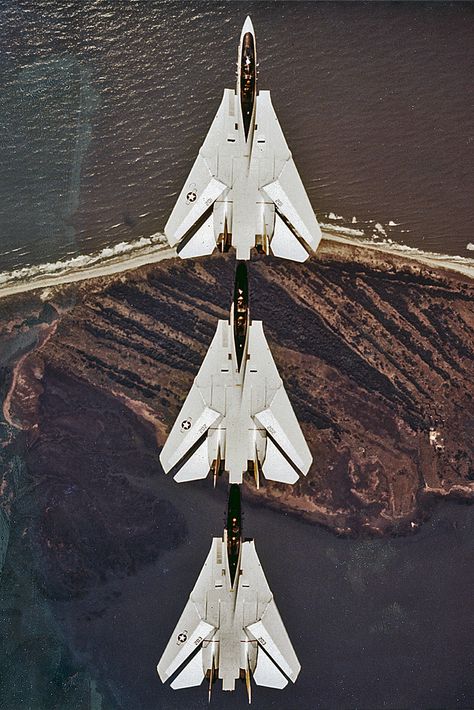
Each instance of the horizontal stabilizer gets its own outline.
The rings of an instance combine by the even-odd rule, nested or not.
[[[306,475],[312,462],[312,457],[284,388],[280,386],[268,408],[258,413],[254,417],[260,425],[264,427],[285,454],[302,473]]]
[[[173,690],[198,686],[202,683],[205,675],[203,668],[203,650],[202,647],[199,651],[184,668],[170,685]]]
[[[214,232],[213,214],[211,214],[195,233],[194,235],[183,241],[185,242],[183,246],[178,246],[178,255],[184,259],[208,255],[212,253],[216,247]]]
[[[275,223],[273,236],[270,244],[273,255],[279,257],[299,262],[305,261],[310,255],[300,243],[297,238],[285,223],[280,216],[276,212],[275,219]]]
[[[191,655],[214,628],[213,626],[202,619],[194,602],[191,599],[186,605],[184,610],[161,658],[156,669],[163,683],[186,661],[186,659]]]
[[[287,220],[297,233],[315,251],[321,239],[321,231],[293,160],[291,159],[286,162],[277,180],[262,187],[262,192],[274,202],[278,210]]]
[[[288,683],[287,679],[264,651],[259,646],[257,662],[253,675],[254,680],[257,685],[279,689],[284,688]]]
[[[214,177],[205,158],[199,153],[186,183],[181,192],[164,230],[171,246],[175,246],[199,220],[214,202],[228,187],[215,177]]]
[[[194,480],[204,479],[208,475],[210,468],[208,457],[208,442],[206,436],[203,441],[194,453],[189,458],[174,477],[174,480],[179,483]]]
[[[181,461],[184,457],[213,424],[221,417],[220,413],[204,405],[199,392],[193,387],[190,392],[170,435],[164,446],[160,455],[160,461],[166,473]],[[187,412],[199,412],[196,419]],[[200,407],[200,413],[196,405]]]
[[[277,608],[275,602],[271,601],[266,608],[262,616],[261,620],[249,625],[247,629],[258,642],[260,647],[260,645],[265,647],[265,651],[285,674],[294,682],[295,682],[301,668]],[[262,653],[259,647],[259,658]]]
[[[263,473],[266,479],[284,483],[293,484],[298,480],[299,476],[293,467],[282,454],[270,438],[267,438],[267,442],[265,459],[262,468]]]

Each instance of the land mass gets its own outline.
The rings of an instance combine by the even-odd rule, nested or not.
[[[249,268],[252,319],[262,319],[270,347],[315,460],[308,475],[293,486],[266,482],[258,492],[249,478],[243,491],[247,498],[294,512],[344,535],[406,533],[416,528],[439,498],[474,499],[472,424],[474,417],[474,283],[468,276],[393,254],[353,246],[342,241],[323,241],[316,255],[301,265],[266,257],[255,257]],[[119,480],[122,494],[128,487],[127,469],[136,477],[164,476],[157,457],[213,337],[217,319],[227,317],[235,262],[229,254],[188,262],[172,259],[123,272],[2,299],[1,349],[12,354],[4,371],[4,418],[12,430],[22,429],[25,459],[32,484],[47,479],[58,497],[75,485],[76,519],[81,510],[81,492],[101,481],[114,501],[113,482]],[[51,544],[55,529],[53,505],[44,534]],[[57,545],[68,523],[62,507]],[[3,499],[12,494],[8,484],[3,484]]]

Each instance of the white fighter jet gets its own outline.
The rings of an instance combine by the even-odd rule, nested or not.
[[[241,540],[240,489],[235,485],[230,487],[227,525],[223,538],[214,538],[206,561],[177,625],[157,666],[158,673],[163,683],[180,669],[170,686],[174,689],[197,686],[207,677],[209,682],[209,699],[215,678],[222,679],[222,690],[234,690],[236,679],[245,680],[249,699],[251,702],[251,674],[257,685],[282,689],[290,680],[295,682],[300,670],[300,665],[280,616],[257,555],[253,540]]]
[[[306,475],[312,462],[312,457],[283,385],[264,335],[261,321],[250,321],[248,302],[248,283],[245,262],[240,262],[237,267],[233,302],[231,307],[230,320],[219,320],[216,333],[194,382],[160,455],[160,460],[166,474],[172,469],[177,469],[174,480],[181,482],[205,478],[212,469],[215,478],[225,471],[229,473],[229,483],[241,484],[244,472],[253,472],[258,487],[261,470],[267,479],[292,484],[298,480],[298,471]]]
[[[247,16],[242,31],[238,51],[237,90],[225,89],[222,101],[191,171],[165,227],[165,233],[171,246],[176,246],[179,257],[186,258],[211,254],[217,246],[223,252],[234,246],[237,260],[249,260],[252,247],[262,252],[297,261],[303,261],[309,257],[308,250],[316,250],[321,238],[321,232],[271,102],[269,91],[257,91],[257,68],[255,35],[251,20]]]

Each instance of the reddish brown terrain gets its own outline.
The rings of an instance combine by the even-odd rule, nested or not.
[[[266,482],[258,492],[249,478],[246,495],[306,516],[343,534],[405,532],[415,528],[440,496],[472,499],[474,492],[473,435],[474,407],[474,284],[469,278],[378,252],[325,242],[316,256],[303,265],[257,257],[249,266],[252,318],[262,320],[272,352],[315,459],[308,476],[292,487]],[[32,481],[46,478],[54,487],[70,481],[72,470],[76,486],[111,486],[110,499],[117,505],[130,494],[127,469],[139,476],[163,476],[157,456],[211,341],[218,318],[227,316],[233,280],[234,259],[226,255],[193,262],[167,261],[134,271],[50,290],[41,299],[35,294],[0,301],[1,319],[0,349],[24,339],[24,355],[17,346],[16,366],[4,372],[4,417],[11,426],[24,430],[27,468]],[[135,489],[137,509],[155,503]],[[149,553],[144,529],[144,558]]]

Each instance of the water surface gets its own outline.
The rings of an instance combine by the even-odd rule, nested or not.
[[[473,7],[468,3],[414,3],[218,2],[46,3],[8,2],[0,7],[0,65],[3,79],[0,91],[0,271],[56,260],[161,231],[220,102],[223,89],[234,84],[237,41],[245,15],[251,13],[257,35],[261,88],[269,88],[281,123],[318,217],[326,222],[328,213],[345,218],[335,223],[351,225],[353,216],[369,237],[378,222],[389,238],[431,251],[465,255],[474,223],[473,113],[472,109]]]

